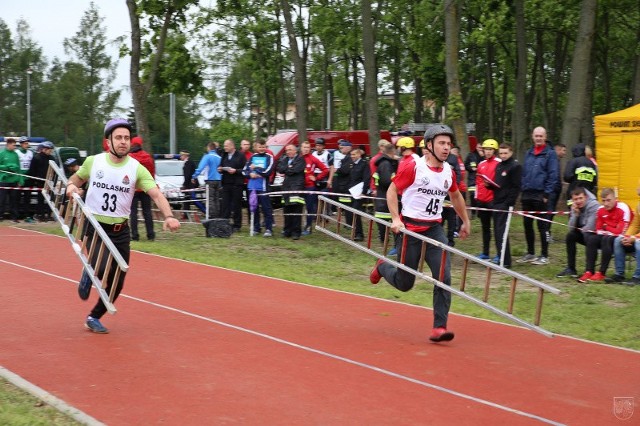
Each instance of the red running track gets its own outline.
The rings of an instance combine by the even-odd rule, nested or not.
[[[426,342],[432,316],[428,309],[140,253],[132,253],[132,266],[115,316],[105,316],[104,322],[112,333],[100,336],[84,330],[83,320],[97,298],[93,293],[88,303],[77,298],[76,283],[81,269],[67,239],[7,226],[0,229],[0,365],[108,425],[145,424],[376,424],[411,425],[562,424],[600,425],[621,423],[613,414],[614,397],[631,397],[640,402],[640,353],[560,336],[550,339],[520,328],[452,314],[449,325],[458,333],[455,340],[445,345]],[[639,412],[625,423],[638,424]]]

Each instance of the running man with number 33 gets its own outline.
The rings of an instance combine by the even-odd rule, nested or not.
[[[125,261],[129,263],[131,234],[128,224],[133,196],[136,189],[144,190],[156,204],[164,218],[163,230],[175,231],[180,228],[180,222],[173,216],[169,203],[157,186],[149,171],[136,160],[128,155],[131,147],[131,125],[126,119],[117,118],[109,121],[105,126],[104,133],[110,151],[88,157],[78,171],[70,177],[66,190],[67,197],[71,198],[73,193],[79,193],[81,187],[89,181],[85,203],[106,233]],[[99,298],[97,303],[85,321],[85,327],[92,332],[103,334],[108,333],[108,329],[101,324],[100,319],[108,310]],[[84,300],[88,299],[92,281],[84,271],[78,289],[79,297]],[[122,273],[117,283],[114,301],[122,290],[126,273]],[[89,247],[96,231],[90,225],[87,231],[87,245]],[[106,261],[102,261],[100,270],[96,273],[102,280]],[[113,277],[109,277],[106,292],[110,294]],[[92,267],[97,264],[97,252],[90,260]]]

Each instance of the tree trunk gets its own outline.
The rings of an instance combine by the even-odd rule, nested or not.
[[[289,41],[290,55],[294,68],[295,95],[296,111],[296,127],[298,131],[298,140],[303,141],[307,140],[308,114],[308,106],[306,74],[304,61],[300,54],[295,31],[292,20],[290,6],[288,0],[281,0],[282,11],[285,22],[285,26]]]
[[[566,144],[569,149],[579,142],[581,123],[584,118],[584,112],[583,107],[589,96],[587,92],[591,56],[595,32],[596,12],[597,0],[583,0],[581,9],[580,22],[572,59],[572,68],[569,86],[569,94],[563,124],[561,141]]]
[[[469,150],[467,139],[466,124],[466,112],[462,97],[460,85],[458,65],[459,61],[458,55],[459,47],[460,21],[460,4],[458,0],[445,0],[444,16],[445,26],[445,66],[448,94],[448,104],[447,115],[452,123],[457,142],[460,146],[460,150],[463,156],[467,154]]]
[[[369,143],[371,147],[371,153],[377,152],[378,148],[378,141],[380,137],[378,117],[377,69],[376,65],[375,44],[374,36],[373,19],[371,7],[371,0],[361,0],[362,12],[363,49],[364,57],[365,83],[365,107],[369,136]]]
[[[416,73],[413,80],[414,84],[414,92],[415,90],[414,99],[414,122],[419,123],[423,122],[424,118],[423,96],[423,89],[422,80],[418,73]],[[413,64],[415,69],[419,69],[418,66],[420,62],[419,56],[414,52],[412,52],[411,56]]]
[[[632,76],[632,86],[631,90],[632,98],[632,105],[636,105],[636,104],[640,103],[640,52],[636,51],[634,66],[634,72]],[[637,35],[637,39],[640,39],[640,28]]]
[[[126,0],[131,26],[131,43],[130,88],[131,88],[137,134],[142,137],[145,150],[152,152],[151,138],[150,138],[147,114],[147,101],[157,75],[161,58],[163,53],[166,41],[168,29],[173,17],[175,10],[171,3],[164,12],[163,23],[156,41],[155,51],[148,75],[144,83],[140,80],[141,42],[140,24],[136,0]]]
[[[527,120],[525,114],[527,74],[527,47],[524,6],[524,0],[515,0],[515,7],[516,37],[516,51],[517,55],[516,64],[515,99],[512,122],[512,136],[514,144],[515,152],[522,152],[527,140],[528,131],[526,127]]]

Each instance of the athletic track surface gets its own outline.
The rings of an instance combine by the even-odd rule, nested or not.
[[[95,291],[85,303],[75,293],[80,265],[67,239],[15,227],[1,226],[0,239],[0,365],[94,419],[110,425],[155,424],[182,425],[219,424],[304,425],[491,425],[566,424],[583,425],[640,424],[640,408],[624,422],[614,416],[614,397],[626,397],[640,403],[640,352],[558,336],[551,339],[521,328],[455,315],[449,319],[457,339],[442,345],[427,342],[432,316],[429,309],[135,252],[125,288],[116,305],[119,311],[115,316],[105,315],[104,322],[112,333],[100,336],[84,330],[83,321],[96,299]]]

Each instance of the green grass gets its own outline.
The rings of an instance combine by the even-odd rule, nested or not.
[[[10,426],[19,426],[80,425],[80,423],[53,408],[26,392],[19,389],[3,379],[0,379],[0,424]]]
[[[229,239],[205,238],[203,226],[187,224],[177,233],[158,232],[155,242],[140,241],[132,243],[132,248],[140,251],[329,288],[424,306],[431,306],[431,285],[419,281],[413,291],[402,293],[383,283],[373,287],[367,280],[374,260],[366,254],[317,232],[296,241],[279,237],[280,227],[275,228],[274,238],[249,237],[247,227]],[[514,270],[560,289],[561,295],[545,293],[541,327],[556,333],[632,349],[640,350],[640,287],[599,284],[580,284],[572,279],[558,279],[554,275],[564,268],[566,260],[564,237],[567,227],[555,224],[552,232],[557,243],[550,245],[550,266],[518,265],[514,261],[526,251],[521,218],[515,217],[512,222],[511,241]],[[3,384],[0,390],[0,424],[73,424],[50,421],[43,423],[30,417],[43,410],[36,403],[27,402],[7,420],[1,416],[12,407],[5,407],[14,397],[14,391],[7,392],[8,385]],[[524,285],[519,287],[514,314],[533,322],[536,293]],[[503,322],[508,322],[500,317],[460,298],[454,297],[452,312]],[[489,302],[503,309],[507,306],[510,280],[493,276]],[[485,279],[485,269],[474,265],[469,272],[467,292],[481,298]],[[479,220],[472,221],[473,235],[465,241],[457,241],[456,248],[475,254],[480,252],[481,242]],[[38,226],[39,230],[59,235],[63,234],[56,225]],[[584,265],[584,247],[578,246],[578,272]],[[459,268],[454,260],[453,285],[458,287]],[[536,247],[539,252],[539,241],[536,233]],[[490,253],[495,254],[494,243]],[[283,224],[280,216],[276,223]]]

